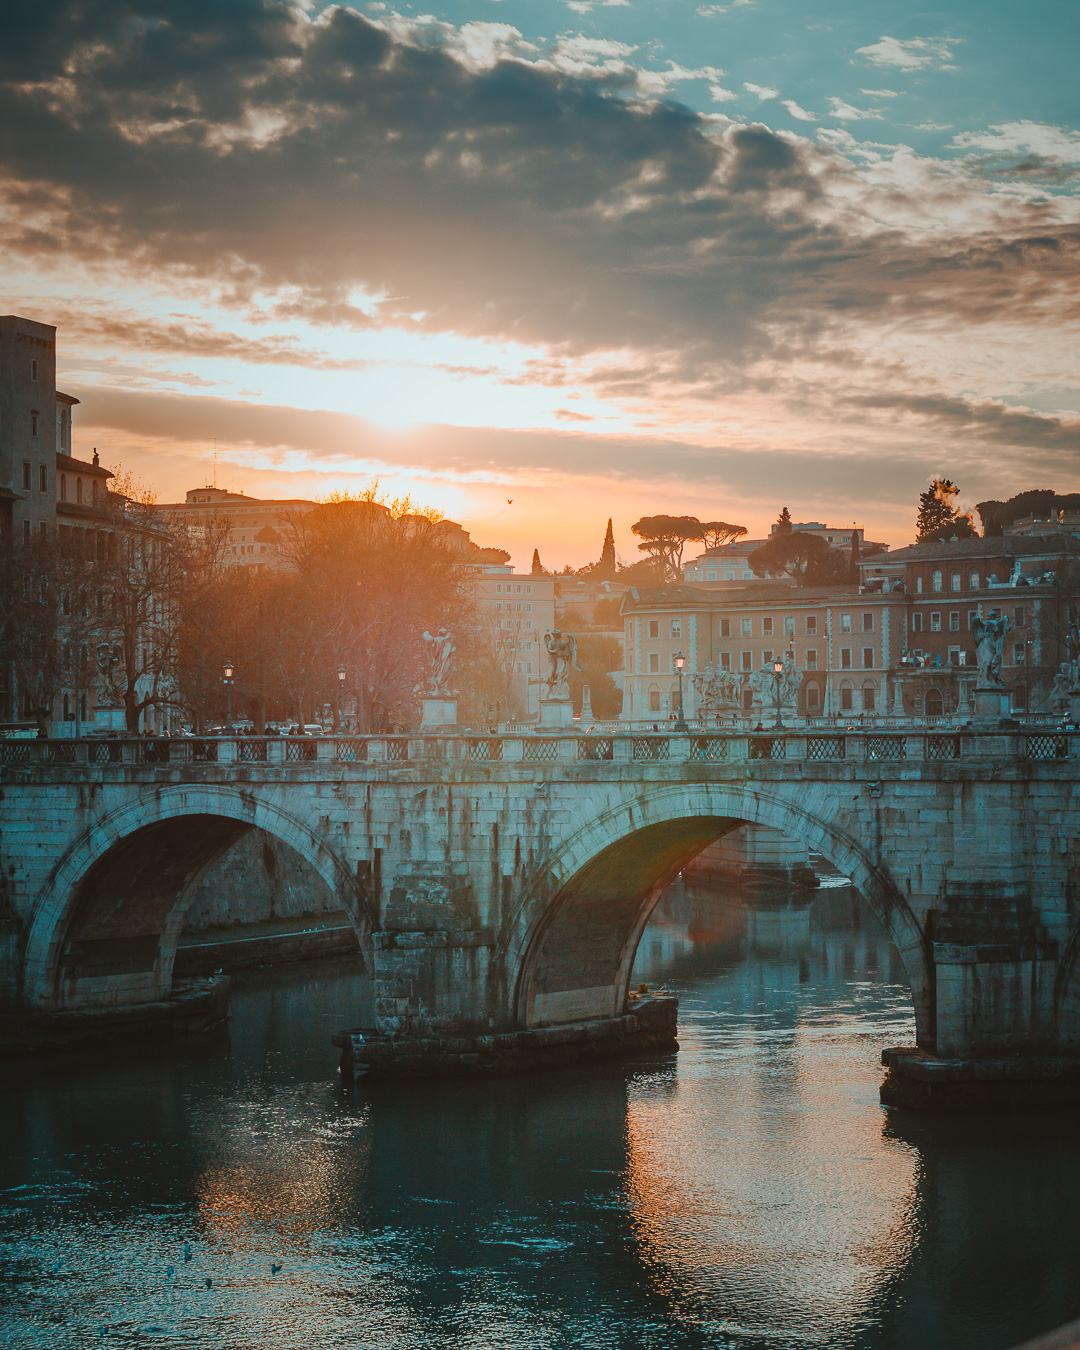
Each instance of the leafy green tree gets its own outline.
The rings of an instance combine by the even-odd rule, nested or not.
[[[774,533],[765,543],[749,555],[748,562],[755,575],[772,577],[791,576],[800,586],[812,586],[850,584],[850,560],[848,556],[832,548],[819,536],[800,531]]]
[[[596,571],[597,577],[610,580],[615,578],[617,566],[613,533],[612,519],[608,518],[607,525],[601,555]]]
[[[657,515],[640,519],[630,528],[642,541],[638,547],[652,559],[662,582],[678,582],[681,578],[681,567],[683,552],[687,542],[702,539],[702,524],[697,518],[690,516]]]
[[[748,532],[746,527],[721,521],[710,521],[701,523],[701,537],[707,549],[717,549],[738,538],[744,537]]]
[[[948,478],[937,477],[932,480],[930,487],[920,494],[916,530],[917,542],[973,537],[976,533],[970,513],[958,513],[954,504],[960,489]]]

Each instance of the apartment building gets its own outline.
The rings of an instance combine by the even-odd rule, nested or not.
[[[623,720],[668,717],[678,709],[677,653],[685,657],[683,681],[687,717],[698,715],[692,675],[711,665],[738,678],[745,712],[754,706],[748,676],[777,659],[794,662],[804,673],[798,695],[798,713],[809,717],[850,713],[886,713],[894,700],[890,673],[898,663],[904,640],[905,597],[897,594],[862,593],[859,587],[799,588],[761,581],[722,593],[688,585],[646,590],[633,587],[623,602],[625,659]]]
[[[497,710],[502,721],[512,717],[538,719],[541,684],[549,671],[544,634],[555,627],[555,576],[528,573],[517,576],[509,563],[479,562],[471,565],[472,574],[471,587],[484,637],[490,649],[491,659],[498,669],[509,706]]]
[[[195,529],[208,529],[215,526],[223,531],[222,543],[226,558],[237,566],[258,572],[288,565],[280,547],[288,536],[289,523],[299,515],[314,508],[318,503],[304,499],[266,499],[251,497],[241,492],[230,492],[212,485],[187,491],[185,502],[161,504],[156,509],[172,521]]]
[[[750,569],[749,556],[768,541],[767,539],[739,539],[715,549],[709,549],[699,556],[686,562],[683,567],[683,579],[690,584],[722,587],[726,585],[752,583],[762,580]],[[792,530],[817,536],[835,550],[847,556],[851,551],[853,537],[857,538],[860,550],[867,549],[872,550],[883,549],[886,545],[865,540],[863,529],[854,524],[849,527],[837,527],[817,522],[792,523]],[[796,583],[792,578],[777,578],[777,583],[792,589]],[[778,532],[775,523],[770,531],[770,538]]]
[[[1066,533],[1029,537],[1021,535],[923,543],[866,560],[860,567],[863,595],[903,596],[906,604],[906,633],[898,676],[905,713],[935,715],[972,709],[976,675],[972,621],[997,611],[1010,622],[1002,652],[1002,673],[1016,709],[1045,710],[1057,669],[1069,657],[1068,629],[1080,595],[1080,540]]]

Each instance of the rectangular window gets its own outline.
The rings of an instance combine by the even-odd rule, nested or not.
[[[875,711],[876,701],[876,691],[873,685],[867,684],[862,691],[863,701],[863,710],[870,712]]]
[[[657,638],[659,635],[659,621],[654,620],[649,622],[649,638]]]
[[[23,540],[24,544],[29,544],[31,540],[31,525],[29,521],[23,521]]]
[[[807,669],[816,669],[818,662],[818,653],[816,648],[807,648],[805,655],[805,664]]]
[[[950,578],[950,584],[952,592],[959,592],[962,588],[961,572],[952,572]]]
[[[649,669],[650,673],[659,673],[659,654],[654,652],[649,654]]]
[[[841,665],[841,669],[851,669],[852,665],[851,656],[851,649],[846,647],[840,649]]]
[[[949,614],[949,630],[957,633],[960,629],[960,615],[958,611],[951,611]]]
[[[785,616],[784,621],[784,630],[785,636],[794,637],[795,633],[795,621],[794,616]]]
[[[862,628],[863,632],[874,632],[874,613],[872,612],[864,612],[862,616]]]
[[[744,650],[741,654],[741,667],[744,672],[749,672],[753,671],[752,653]]]
[[[729,652],[725,651],[720,653],[720,668],[725,671],[730,671],[731,667],[731,657]]]
[[[976,570],[969,573],[969,589],[975,590],[980,588],[980,575]]]
[[[1013,643],[1013,664],[1020,665],[1024,664],[1025,652],[1025,643]]]
[[[934,632],[941,631],[941,613],[936,611],[930,613],[930,630]]]
[[[677,639],[681,638],[681,620],[673,620],[671,623],[671,633],[670,635],[672,639]]]
[[[773,621],[772,617],[764,617],[762,621],[762,630],[763,636],[773,636]]]
[[[977,610],[969,610],[967,613],[967,629],[971,631],[973,621],[977,614]]]
[[[960,666],[960,649],[956,647],[950,647],[948,650],[948,657],[949,665],[955,667]]]
[[[720,637],[730,637],[730,620],[726,619],[720,619]]]
[[[843,633],[850,633],[852,629],[851,613],[843,613],[840,617],[840,631]]]
[[[807,687],[806,694],[806,705],[809,710],[816,710],[819,706],[819,691],[816,684],[811,684]]]
[[[38,380],[38,359],[32,359],[30,364],[31,368],[31,380],[35,382]]]
[[[774,655],[771,650],[764,650],[762,656],[763,665],[772,665]]]
[[[874,657],[874,648],[863,648],[863,665],[864,669],[873,669],[875,664]]]
[[[916,577],[915,582],[915,594],[922,594],[924,589],[923,582],[923,578],[921,575]]]
[[[1013,613],[1013,626],[1016,628],[1021,628],[1025,626],[1025,611],[1023,607],[1015,607]]]
[[[715,581],[718,579],[716,570],[710,570],[706,572],[706,581]]]
[[[817,615],[808,615],[806,618],[806,633],[809,635],[814,635],[818,632],[817,625]]]
[[[23,488],[28,491],[32,488],[32,468],[30,462],[23,462]]]
[[[911,617],[911,632],[921,632],[923,629],[923,615],[921,611],[914,611]]]
[[[752,619],[745,618],[740,620],[740,635],[744,637],[748,637],[752,636]]]

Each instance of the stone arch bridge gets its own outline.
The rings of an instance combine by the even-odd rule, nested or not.
[[[321,875],[351,916],[374,979],[378,1026],[396,1034],[504,1031],[620,1015],[639,937],[662,887],[702,848],[744,822],[770,826],[820,852],[852,879],[891,933],[911,989],[920,1046],[936,1057],[1067,1054],[1080,1049],[1080,979],[1077,975],[1080,733],[989,729],[936,733],[918,731],[687,735],[527,736],[0,742],[0,834],[7,1005],[60,1011],[159,1000],[170,990],[174,952],[193,887],[215,860],[246,831],[259,827],[291,846]]]

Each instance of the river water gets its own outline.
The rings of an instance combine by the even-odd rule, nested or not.
[[[1000,1350],[1080,1313],[1080,1127],[1070,1113],[990,1119],[887,1116],[877,1102],[881,1047],[912,1040],[911,1004],[889,941],[848,888],[823,888],[809,905],[782,897],[748,904],[734,892],[678,885],[666,894],[641,945],[635,979],[662,980],[681,997],[681,1053],[656,1062],[616,1063],[493,1082],[339,1087],[329,1034],[356,1018],[355,978],[342,965],[295,967],[236,976],[229,1035],[195,1054],[8,1067],[0,1113],[0,1346],[14,1350],[154,1346],[249,1350],[470,1347],[512,1350],[850,1347],[865,1350]]]

